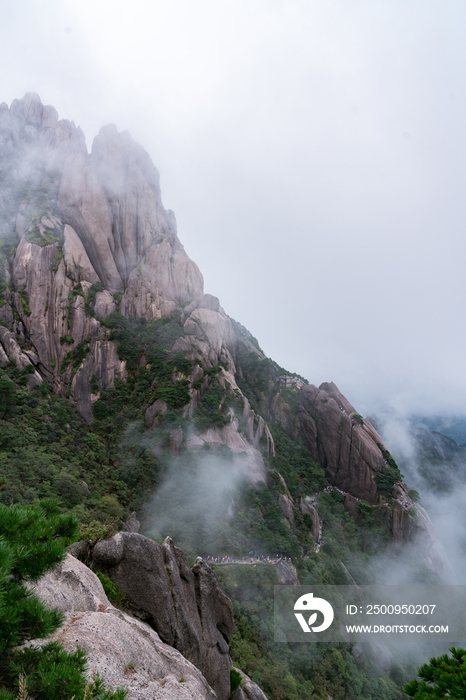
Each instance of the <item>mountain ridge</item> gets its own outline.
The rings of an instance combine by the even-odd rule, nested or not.
[[[404,546],[416,554],[422,576],[430,581],[451,580],[455,576],[423,508],[413,504],[395,461],[374,426],[362,417],[331,381],[316,387],[267,358],[252,335],[237,322],[230,319],[215,296],[204,293],[202,274],[184,250],[177,233],[175,215],[163,208],[157,171],[144,149],[111,125],[101,128],[88,155],[82,131],[32,94],[0,108],[0,322],[0,387],[6,408],[1,419],[5,432],[2,472],[7,483],[0,495],[5,501],[30,500],[52,494],[83,520],[83,536],[93,540],[120,528],[135,510],[144,533],[158,540],[175,533],[191,556],[256,551],[293,556],[301,583],[320,579],[344,584],[367,576],[367,558],[383,552],[394,561]],[[19,466],[16,444],[23,417],[27,439],[36,446],[35,465]],[[70,408],[75,407],[84,421],[79,421]]]
[[[43,106],[38,96],[30,93],[10,107],[1,105],[2,153],[2,201],[12,200],[2,211],[2,234],[8,238],[11,255],[3,254],[4,279],[1,318],[10,329],[1,329],[3,357],[31,370],[29,380],[33,385],[47,378],[56,394],[68,397],[87,421],[92,424],[99,399],[119,381],[127,381],[129,374],[146,366],[152,374],[155,400],[145,410],[146,429],[153,429],[170,407],[182,409],[183,418],[193,418],[208,391],[218,394],[220,414],[208,429],[191,436],[180,426],[170,434],[172,454],[183,444],[196,451],[206,445],[225,445],[235,453],[248,455],[242,474],[252,482],[266,481],[266,470],[260,444],[265,439],[267,454],[274,456],[274,443],[267,421],[271,421],[295,440],[302,440],[312,459],[322,467],[329,483],[373,505],[384,499],[379,482],[399,479],[399,471],[387,463],[388,448],[370,423],[362,419],[333,383],[286,388],[286,376],[277,381],[276,371],[238,323],[235,328],[216,297],[204,293],[202,274],[187,256],[177,234],[174,214],[163,209],[158,173],[144,149],[133,141],[128,132],[119,133],[114,125],[103,127],[93,141],[91,153],[87,154],[83,134],[73,123],[60,121],[54,108]],[[146,356],[149,340],[135,348],[133,339],[123,339],[138,332],[144,322],[154,331],[158,322],[172,324],[173,334],[164,345],[170,356],[181,358],[172,368],[171,378],[153,372],[158,359]],[[244,373],[258,374],[263,397],[245,396],[238,383],[244,380]],[[403,512],[393,520],[409,523]],[[405,525],[393,526],[400,533]]]

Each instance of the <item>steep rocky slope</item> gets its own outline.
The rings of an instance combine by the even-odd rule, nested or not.
[[[93,405],[118,380],[124,380],[139,367],[154,368],[154,361],[141,350],[134,356],[122,352],[122,341],[109,319],[126,319],[138,322],[171,321],[177,329],[166,347],[172,356],[184,357],[189,365],[174,364],[171,380],[172,392],[186,386],[185,400],[176,397],[186,419],[197,415],[205,393],[217,390],[221,419],[201,430],[177,428],[170,433],[172,452],[224,445],[243,456],[241,473],[251,483],[268,480],[263,454],[274,455],[274,442],[267,422],[281,429],[294,440],[301,440],[330,483],[348,494],[348,511],[357,515],[351,497],[376,505],[387,499],[400,472],[387,463],[387,448],[371,424],[363,420],[333,384],[323,384],[318,388],[303,381],[290,384],[275,364],[268,361],[248,333],[226,315],[217,298],[204,293],[202,275],[177,238],[175,215],[162,206],[158,173],[146,152],[125,132],[120,134],[114,126],[102,127],[88,154],[83,134],[71,121],[59,120],[55,108],[43,105],[37,95],[31,94],[0,107],[0,221],[2,244],[0,331],[0,364],[14,363],[27,374],[31,386],[46,379],[57,394],[68,398],[90,424],[94,420]],[[166,388],[156,376],[152,402],[145,410],[146,430],[155,431],[170,406]],[[386,521],[396,539],[420,528],[431,536],[431,526],[421,519],[413,526],[405,512],[399,513],[395,502]],[[280,502],[290,523],[296,506],[289,494],[283,493]],[[317,513],[307,513],[314,519],[313,536],[317,536]],[[445,570],[443,560],[432,568]]]
[[[36,592],[48,606],[58,608],[66,613],[65,624],[53,635],[70,651],[75,651],[78,646],[87,651],[89,675],[97,670],[105,678],[108,688],[124,687],[128,689],[130,700],[149,700],[155,697],[167,700],[198,699],[218,700],[230,697],[230,674],[231,662],[228,655],[228,644],[224,655],[228,663],[224,669],[216,667],[213,681],[209,683],[199,669],[200,665],[199,658],[190,661],[188,645],[178,651],[171,645],[164,643],[152,626],[114,607],[109,601],[98,578],[88,567],[69,554],[65,562],[43,577],[36,586]],[[230,602],[218,587],[208,586],[212,610],[216,610],[216,602],[227,600],[230,608],[228,625],[232,628],[233,620]],[[265,700],[265,696],[256,685],[247,679],[244,698]],[[197,610],[193,594],[190,610],[185,607],[181,608],[186,626],[195,621],[190,617]],[[133,576],[143,572],[144,562],[136,556],[133,560]],[[170,592],[168,582],[157,580],[162,587],[164,600]],[[201,577],[216,578],[212,571],[204,565]],[[189,567],[184,563],[182,575],[191,574]],[[207,671],[212,676],[213,665],[206,663]],[[218,621],[212,613],[210,617],[214,627]],[[150,599],[150,591],[146,591],[146,597]],[[156,616],[161,622],[164,615]]]
[[[399,470],[382,438],[330,381],[318,387],[285,370],[264,355],[253,335],[226,314],[217,298],[204,292],[202,275],[178,239],[174,213],[163,208],[158,173],[144,149],[112,125],[102,128],[88,153],[84,136],[74,123],[59,119],[53,107],[43,105],[36,94],[0,106],[0,422],[0,498],[6,503],[54,494],[83,521],[85,527],[116,531],[135,509],[145,532],[160,541],[173,530],[191,555],[241,554],[251,550],[285,554],[278,568],[282,582],[367,582],[368,561],[384,552],[395,557],[405,548],[420,570],[421,580],[454,580],[454,574],[424,509],[413,503]],[[125,590],[137,615],[151,623],[163,642],[184,654],[203,673],[192,672],[192,692],[227,698],[232,626],[231,605],[218,593],[219,611],[206,603],[215,580],[201,562],[190,569],[182,552],[167,540],[161,545],[128,531],[98,544],[93,551],[94,565]],[[259,697],[260,692],[246,676],[235,697]],[[217,479],[221,486],[202,501],[203,492]],[[153,606],[159,596],[168,602],[162,612]],[[147,562],[134,577],[134,558]],[[112,625],[122,625],[122,618],[111,612]],[[304,675],[299,697],[312,680]],[[184,697],[178,678],[175,697]],[[268,668],[263,677],[274,688]],[[173,655],[174,667],[184,674]]]

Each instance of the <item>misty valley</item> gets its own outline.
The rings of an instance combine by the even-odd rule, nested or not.
[[[201,271],[188,256],[178,236],[175,215],[162,204],[158,172],[144,148],[111,124],[101,129],[88,152],[83,132],[32,93],[0,109],[0,546],[5,575],[0,566],[0,622],[12,616],[11,581],[33,583],[43,604],[62,611],[44,630],[26,606],[21,614],[37,633],[24,633],[14,645],[12,631],[1,633],[0,698],[208,698],[212,700],[396,700],[411,697],[466,697],[462,695],[416,695],[421,689],[407,685],[430,658],[451,654],[442,642],[349,641],[342,629],[332,643],[318,644],[274,640],[274,586],[287,586],[466,585],[466,423],[457,417],[412,416],[410,420],[389,411],[363,417],[332,381],[318,385],[269,359],[252,333],[223,309],[218,298],[205,292]],[[42,651],[51,666],[72,663],[44,638],[63,645],[68,654],[86,653],[67,690],[55,677],[43,682]],[[15,596],[33,600],[24,585]],[[454,646],[466,647],[464,636]]]

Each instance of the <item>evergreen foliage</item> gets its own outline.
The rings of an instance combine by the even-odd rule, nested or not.
[[[183,336],[183,330],[180,320],[180,313],[175,313],[169,318],[148,322],[143,319],[131,319],[114,312],[102,322],[104,326],[111,329],[110,339],[118,341],[118,351],[120,358],[127,360],[127,367],[130,372],[136,370],[143,353],[149,365],[156,364],[160,371],[170,350],[178,337]],[[179,354],[178,359],[178,369],[183,372],[191,371],[191,363]]]
[[[230,678],[231,690],[232,694],[240,685],[242,680],[241,674],[237,671],[235,669],[231,669],[230,674]]]
[[[34,583],[46,572],[66,557],[66,547],[72,540],[77,528],[77,520],[73,516],[60,513],[57,502],[46,500],[32,506],[15,505],[11,507],[0,506],[0,700],[14,700],[17,696],[15,690],[21,688],[23,697],[27,694],[40,700],[84,700],[84,697],[102,700],[123,700],[126,696],[125,690],[119,690],[115,693],[105,690],[102,680],[98,678],[88,684],[85,674],[86,658],[84,652],[78,648],[75,653],[69,654],[56,642],[51,642],[41,647],[22,647],[24,643],[35,639],[48,637],[63,623],[64,614],[46,607],[27,584]]]
[[[116,497],[122,508],[122,517],[132,498],[137,498],[139,493],[137,482],[131,493],[127,488],[104,437],[93,432],[68,401],[55,395],[45,382],[30,392],[27,388],[27,374],[10,365],[0,371],[0,474],[5,483],[0,489],[0,502],[5,505],[33,503],[42,498],[51,497],[57,499],[60,509],[71,511],[83,523],[94,521],[106,522],[112,519],[102,498],[109,495]],[[149,483],[143,479],[141,490]],[[154,487],[151,479],[149,488]]]
[[[96,576],[98,577],[102,584],[105,593],[110,602],[115,606],[121,608],[125,605],[125,597],[124,593],[121,588],[102,573],[100,572],[96,572]]]
[[[414,679],[405,686],[405,692],[415,700],[437,700],[441,698],[450,698],[454,700],[463,700],[466,696],[466,650],[459,648],[450,647],[451,657],[446,654],[436,658],[431,658],[428,664],[424,664],[418,671],[421,681]]]
[[[64,373],[71,363],[72,371],[72,376],[74,376],[90,351],[90,338],[87,338],[83,341],[65,355],[61,363],[60,369],[60,373]],[[70,336],[63,336],[59,339],[62,345],[62,338],[64,338],[63,342],[70,343],[74,342]]]
[[[357,665],[346,644],[288,644],[274,642],[273,615],[273,586],[279,583],[275,567],[260,564],[256,566],[240,566],[214,567],[223,588],[232,601],[235,619],[235,626],[230,646],[230,652],[234,664],[241,669],[262,688],[270,700],[312,700],[329,697],[339,700],[394,700],[402,697],[394,682],[387,678],[378,678]]]

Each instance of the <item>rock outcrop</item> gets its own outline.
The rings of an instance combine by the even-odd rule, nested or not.
[[[289,406],[278,391],[272,398],[269,406],[268,417],[278,423],[294,439],[301,438],[308,449],[313,459],[322,466],[329,482],[346,492],[372,503],[376,502],[379,496],[375,479],[376,475],[383,470],[385,460],[381,450],[386,448],[384,442],[370,423],[359,416],[354,408],[341,393],[334,383],[323,383],[318,387],[311,385],[303,385],[299,392],[299,408],[294,419]]]
[[[241,675],[241,683],[231,696],[231,700],[268,700],[263,692],[248,676],[238,669],[234,669]]]
[[[444,548],[438,539],[430,517],[421,505],[417,503],[408,510],[398,500],[404,501],[409,492],[405,484],[395,485],[393,492],[393,498],[386,509],[385,520],[387,527],[392,533],[396,542],[407,542],[413,545],[428,569],[450,584],[456,583],[456,575],[446,555]]]
[[[130,318],[149,321],[168,318],[177,310],[184,333],[175,340],[171,352],[181,353],[194,364],[190,380],[190,400],[183,413],[191,419],[212,381],[207,373],[219,365],[223,369],[218,381],[232,394],[242,396],[235,379],[235,355],[238,339],[231,322],[217,298],[204,292],[202,275],[179,241],[174,214],[163,207],[158,172],[146,152],[127,132],[119,133],[113,124],[101,129],[88,154],[83,133],[73,123],[58,119],[55,109],[43,105],[37,95],[30,94],[8,106],[0,105],[0,149],[1,163],[0,200],[0,236],[10,242],[8,253],[3,255],[0,270],[0,319],[9,326],[0,339],[0,365],[15,363],[22,369],[31,363],[36,383],[45,377],[58,395],[67,396],[89,423],[93,420],[92,405],[106,389],[128,376],[126,363],[119,359],[117,345],[101,322],[115,311]],[[200,437],[201,444],[226,444],[234,451],[247,453],[247,476],[251,483],[265,479],[265,466],[258,446],[261,439],[267,440],[269,451],[273,453],[273,440],[264,419],[255,416],[244,397],[244,413],[223,430],[207,432]],[[146,413],[146,427],[153,430],[166,409],[161,398]],[[177,436],[172,449],[176,451],[178,442],[185,436]],[[238,430],[238,419],[245,425]]]
[[[92,558],[95,567],[104,573],[122,589],[134,613],[141,619],[149,623],[163,641],[179,651],[201,671],[220,700],[226,700],[230,693],[230,669],[229,644],[233,629],[233,606],[221,589],[217,578],[212,569],[200,560],[191,570],[182,551],[167,537],[161,545],[139,534],[122,531],[109,540],[98,542],[93,549]]]
[[[155,697],[165,700],[216,700],[217,696],[199,670],[179,652],[162,642],[158,634],[147,624],[113,607],[110,603],[97,576],[83,564],[69,554],[65,562],[43,577],[36,586],[36,592],[48,606],[58,608],[66,613],[64,625],[54,634],[53,639],[59,640],[68,651],[75,651],[78,646],[87,652],[89,675],[100,673],[109,688],[126,687],[129,692],[129,700],[151,700]]]
[[[300,499],[300,508],[302,515],[306,514],[310,516],[312,520],[312,533],[315,543],[319,540],[320,525],[320,521],[318,513],[315,507],[313,506],[311,498],[308,496]]]

